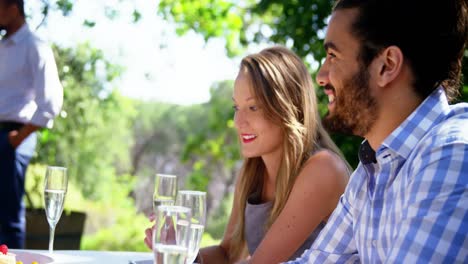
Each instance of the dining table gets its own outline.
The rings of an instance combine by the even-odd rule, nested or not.
[[[67,263],[74,264],[153,264],[153,254],[149,252],[113,251],[100,251],[78,250],[54,250],[51,254],[48,250],[11,249],[10,252],[16,255],[16,259],[24,264],[32,264],[34,260],[39,264],[47,264],[51,263],[56,264],[63,264]]]

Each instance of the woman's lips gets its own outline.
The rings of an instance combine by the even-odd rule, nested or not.
[[[257,136],[253,134],[241,134],[242,142],[245,143],[249,143],[255,140]]]

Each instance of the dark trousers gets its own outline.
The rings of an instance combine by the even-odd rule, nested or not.
[[[8,131],[0,131],[0,220],[0,244],[5,244],[11,248],[24,248],[25,240],[25,208],[23,200],[25,189],[25,180],[26,170],[30,160],[35,150],[36,142],[36,134],[34,133],[27,138],[15,149],[10,145],[8,138]]]

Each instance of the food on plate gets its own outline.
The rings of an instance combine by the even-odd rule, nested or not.
[[[8,253],[8,248],[6,245],[2,244],[1,246],[0,244],[0,264],[17,264],[16,262],[16,258],[14,254]]]

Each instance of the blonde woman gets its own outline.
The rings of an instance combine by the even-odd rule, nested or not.
[[[241,151],[245,160],[236,184],[233,207],[223,240],[219,245],[201,249],[196,261],[205,264],[233,263],[241,261],[252,263],[277,263],[293,259],[301,255],[312,243],[325,224],[328,217],[334,209],[348,181],[349,169],[336,146],[322,127],[317,107],[316,97],[311,77],[301,59],[288,49],[281,47],[273,47],[246,57],[242,60],[239,73],[235,81],[233,99],[235,114],[234,120],[241,145]],[[151,231],[147,230],[147,243],[151,238]]]

